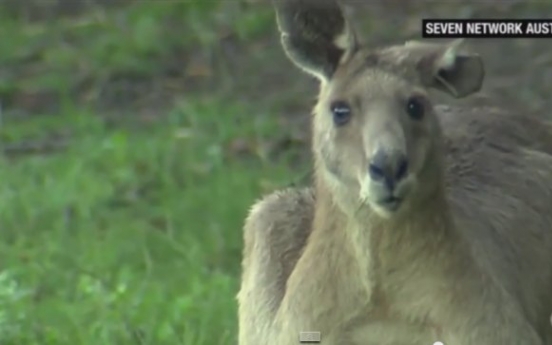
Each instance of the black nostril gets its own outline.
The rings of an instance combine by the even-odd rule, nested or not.
[[[408,170],[408,161],[404,158],[402,159],[401,159],[397,168],[396,177],[395,175],[396,180],[399,180],[403,179],[406,175]]]
[[[384,170],[379,166],[376,164],[372,163],[370,164],[369,165],[369,173],[370,177],[374,180],[380,180],[384,178],[385,177]]]

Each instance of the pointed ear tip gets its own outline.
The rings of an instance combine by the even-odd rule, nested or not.
[[[446,50],[446,51],[451,52],[456,52],[462,49],[466,44],[465,38],[458,38],[445,44]]]
[[[463,45],[468,43],[467,39],[463,37],[461,38],[457,38],[452,41],[451,44],[454,45],[458,46]]]

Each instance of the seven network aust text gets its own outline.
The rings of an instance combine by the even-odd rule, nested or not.
[[[543,37],[552,38],[552,20],[438,20],[424,19],[422,25],[423,33],[423,37],[428,38],[459,38],[463,37],[468,38],[487,37],[485,38],[500,37],[527,38],[532,38]]]

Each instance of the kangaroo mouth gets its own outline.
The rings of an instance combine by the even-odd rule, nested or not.
[[[385,209],[389,211],[395,211],[399,208],[402,203],[403,199],[398,197],[392,196],[382,199],[377,202],[378,206]]]

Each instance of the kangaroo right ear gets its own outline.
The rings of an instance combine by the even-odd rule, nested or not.
[[[298,67],[323,81],[329,80],[342,60],[357,49],[357,38],[352,28],[345,18],[341,7],[333,0],[273,0],[278,26],[281,33],[281,42],[288,58]]]

